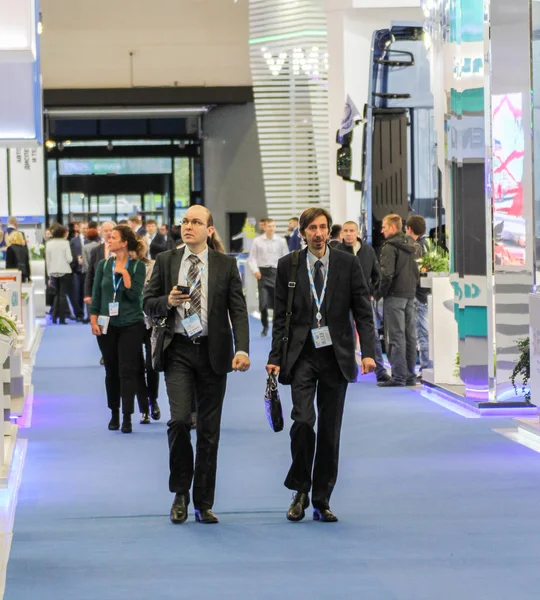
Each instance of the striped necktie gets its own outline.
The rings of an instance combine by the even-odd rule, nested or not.
[[[202,289],[201,278],[200,276],[195,288],[190,295],[190,306],[189,313],[190,315],[197,314],[201,320],[201,305]],[[201,262],[197,255],[192,254],[187,258],[191,263],[188,273],[187,280],[187,285],[191,288],[197,279],[200,272],[199,263]]]

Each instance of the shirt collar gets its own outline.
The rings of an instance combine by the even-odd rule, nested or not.
[[[208,260],[209,249],[207,245],[204,250],[200,253],[196,255],[199,259],[201,261],[202,265],[206,267]],[[193,251],[192,253],[186,244],[185,248],[183,260],[187,260],[190,255],[194,254]]]
[[[323,263],[323,267],[328,268],[330,254],[330,250],[328,246],[326,246],[326,251],[323,257],[321,258],[320,259],[308,250],[307,254],[309,263],[310,264],[310,268],[313,268],[316,262],[319,260]]]

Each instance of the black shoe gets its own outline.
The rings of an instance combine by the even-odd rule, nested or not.
[[[150,419],[150,415],[148,413],[144,413],[141,415],[140,424],[149,424],[151,423]]]
[[[195,509],[195,517],[197,522],[207,524],[215,524],[219,523],[219,520],[212,510],[208,509],[199,510]]]
[[[313,512],[313,520],[323,522],[336,522],[339,520],[336,516],[329,508],[319,509],[315,508]]]
[[[117,410],[113,410],[112,413],[111,419],[108,426],[108,429],[112,431],[116,431],[120,429],[120,420],[119,411]]]
[[[395,381],[391,379],[387,380],[389,381],[385,381],[377,383],[378,388],[379,387],[405,387],[405,384],[402,384]]]
[[[186,494],[176,493],[175,498],[171,507],[170,512],[170,519],[172,523],[177,524],[181,524],[185,522],[188,517],[188,512],[189,496]]]
[[[129,414],[124,414],[121,429],[122,433],[132,433],[132,428],[131,415]]]
[[[266,337],[268,334],[268,328],[263,328],[262,332],[261,333],[261,337]]]
[[[415,387],[421,383],[421,382],[422,381],[415,377],[414,379],[408,379],[406,382],[406,386],[409,387]]]
[[[158,421],[156,420],[160,420],[161,416],[160,408],[158,403],[157,400],[155,400],[149,404],[151,404],[151,413],[150,413],[153,420]]]
[[[387,374],[384,375],[379,377],[377,377],[377,383],[387,382],[391,380],[391,377]]]
[[[67,325],[67,324],[65,320],[60,320],[59,323],[61,325]]]
[[[191,430],[196,430],[197,424],[197,413],[195,412],[193,413],[191,413]]]
[[[287,513],[287,519],[290,521],[301,521],[305,516],[305,509],[309,507],[310,502],[309,500],[309,496],[307,493],[297,492],[295,495]]]

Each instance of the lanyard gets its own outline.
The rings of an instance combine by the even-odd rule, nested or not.
[[[190,289],[190,295],[193,293],[201,279],[202,275],[204,271],[204,267],[200,267],[197,277],[193,283]],[[184,274],[184,280],[187,286],[187,274]]]
[[[325,274],[324,283],[321,295],[321,297],[319,298],[315,287],[311,268],[310,268],[309,259],[307,262],[307,267],[309,279],[313,296],[317,309],[316,319],[318,326],[320,328],[322,319],[321,309],[324,299],[326,292],[328,276],[328,268],[325,269]]]
[[[115,270],[116,264],[116,260],[114,260],[112,264],[112,277],[114,294],[113,295],[113,302],[117,301],[116,300],[116,295],[119,288],[123,280],[123,276],[120,276],[120,279],[117,280]],[[126,265],[126,269],[128,269],[130,261],[130,259],[128,256],[128,260]]]

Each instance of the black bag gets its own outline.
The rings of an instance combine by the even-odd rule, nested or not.
[[[166,365],[166,350],[172,340],[172,335],[167,325],[167,316],[159,319],[154,318],[151,336],[152,362],[153,369],[157,372],[164,372]]]
[[[293,302],[294,298],[294,293],[296,285],[296,278],[299,259],[299,250],[292,251],[292,259],[290,276],[290,280],[288,283],[288,294],[286,314],[286,318],[282,343],[280,363],[281,367],[279,377],[280,384],[290,384],[292,380],[292,375],[286,371],[289,343],[289,337],[290,323],[292,315]]]
[[[275,375],[271,374],[268,376],[265,397],[265,407],[267,416],[270,426],[274,432],[279,432],[283,430],[284,425],[283,412],[278,390],[278,386]]]

